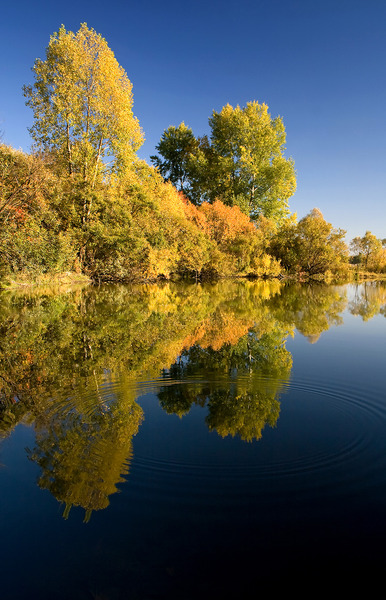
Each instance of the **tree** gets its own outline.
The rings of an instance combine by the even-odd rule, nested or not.
[[[0,143],[0,248],[0,276],[6,276],[11,273],[29,272],[30,276],[49,271],[66,270],[71,269],[75,256],[75,252],[71,244],[71,236],[59,231],[59,221],[56,213],[52,206],[52,199],[58,188],[58,181],[40,156],[29,155]]]
[[[378,254],[382,249],[382,241],[377,238],[370,231],[366,231],[365,235],[362,237],[355,237],[352,241],[350,245],[353,252],[357,255],[360,262],[364,265],[365,269],[368,269],[369,260],[372,256]]]
[[[26,104],[32,108],[34,115],[34,123],[30,132],[37,148],[54,154],[73,180],[92,190],[101,176],[109,171],[116,171],[132,163],[143,140],[142,133],[137,120],[133,115],[132,85],[123,69],[118,63],[103,37],[83,23],[76,34],[62,27],[51,36],[44,60],[36,59],[33,69],[35,80],[34,86],[24,86],[24,93],[27,99]],[[87,221],[91,208],[90,195],[84,194],[82,221]]]
[[[156,149],[164,159],[154,155],[150,157],[152,162],[166,181],[170,181],[176,186],[178,190],[187,193],[187,187],[189,176],[189,164],[191,155],[195,150],[197,146],[197,141],[193,134],[192,130],[182,122],[178,127],[172,126],[165,130]]]
[[[275,257],[279,259],[286,269],[293,272],[304,272],[309,275],[321,275],[329,271],[336,273],[343,271],[347,268],[348,260],[348,249],[344,240],[346,231],[334,227],[325,220],[320,210],[315,208],[297,223],[294,217],[287,219],[272,241],[271,251]]]
[[[213,203],[218,199],[225,200],[229,186],[228,178],[220,176],[223,172],[223,159],[212,145],[209,137],[205,135],[197,138],[197,146],[194,154],[190,155],[189,168],[189,188],[187,195],[193,204],[200,205],[206,202]],[[248,214],[248,207],[245,207],[244,213]],[[238,201],[238,206],[241,207],[242,203]],[[227,203],[233,205],[231,201]]]
[[[244,108],[227,105],[219,112],[214,111],[209,121],[211,132],[210,139],[206,136],[196,139],[191,131],[182,123],[178,128],[172,127],[165,131],[157,148],[165,160],[156,156],[152,157],[153,162],[175,185],[179,185],[190,200],[197,204],[207,201],[221,200],[225,204],[231,206],[237,205],[254,219],[261,215],[278,222],[288,214],[288,199],[294,194],[296,187],[296,177],[293,160],[285,158],[283,154],[286,137],[284,125],[280,116],[272,120],[267,105],[256,102],[249,102]]]
[[[285,129],[281,117],[272,119],[268,111],[268,105],[250,101],[244,108],[227,105],[218,113],[214,110],[209,122],[212,130],[211,141],[213,147],[222,159],[222,172],[218,175],[228,181],[228,188],[223,201],[229,204],[241,204],[242,207],[246,205],[252,218],[262,214],[266,217],[278,220],[288,213],[288,198],[292,196],[296,188],[296,179],[293,161],[283,157],[283,150],[286,139]]]

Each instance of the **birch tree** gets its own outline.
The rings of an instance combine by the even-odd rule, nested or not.
[[[106,174],[124,169],[135,160],[135,154],[143,142],[143,137],[138,121],[133,114],[132,84],[103,37],[83,23],[77,33],[66,31],[64,26],[51,36],[44,60],[37,58],[33,68],[35,84],[24,86],[25,103],[33,109],[34,123],[30,130],[35,149],[53,154],[72,180],[82,183],[85,188],[91,191]],[[86,222],[90,212],[90,195],[85,194],[82,219]]]

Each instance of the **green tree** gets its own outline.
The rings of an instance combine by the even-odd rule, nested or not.
[[[218,113],[214,110],[209,122],[212,130],[211,137],[212,146],[221,157],[223,170],[220,176],[228,181],[229,186],[224,201],[230,204],[247,205],[249,214],[253,217],[262,214],[266,217],[278,220],[288,213],[288,200],[296,190],[296,179],[293,160],[284,158],[283,151],[286,138],[284,125],[280,117],[272,119],[268,111],[268,105],[250,101],[244,108],[227,105]]]
[[[347,270],[348,262],[348,249],[344,239],[346,231],[337,229],[325,220],[320,210],[315,208],[297,223],[294,217],[285,220],[282,227],[278,231],[277,235],[272,239],[271,251],[275,257],[279,259],[284,267],[291,272],[303,272],[310,276],[327,274],[327,272],[338,273]]]
[[[211,186],[209,193],[212,202],[216,197],[229,205],[237,205],[254,219],[260,215],[279,221],[288,213],[288,200],[296,190],[296,178],[293,160],[285,158],[283,154],[286,137],[284,125],[280,116],[272,120],[267,105],[256,102],[249,102],[244,108],[227,105],[219,112],[214,111],[209,121],[211,128],[210,151],[202,144],[202,152],[198,159],[201,171],[210,170]],[[211,168],[214,161],[216,167],[215,174]],[[212,156],[214,152],[216,159]]]
[[[200,205],[206,202],[212,203],[220,198],[224,198],[228,188],[227,181],[219,177],[219,173],[222,172],[221,157],[216,151],[212,145],[207,135],[197,138],[197,145],[194,154],[190,154],[189,167],[189,188],[186,193],[190,201],[196,205]]]
[[[152,162],[166,181],[170,181],[176,186],[178,190],[188,194],[191,153],[194,153],[197,147],[197,141],[193,134],[192,130],[182,122],[178,127],[172,126],[165,130],[156,149],[162,157],[154,155],[150,157]]]
[[[253,218],[262,215],[277,222],[288,214],[288,200],[294,194],[296,187],[296,177],[293,160],[284,158],[286,135],[282,117],[272,118],[268,111],[267,105],[256,102],[249,102],[244,108],[225,105],[220,112],[214,111],[209,120],[211,131],[210,137],[205,136],[196,139],[191,131],[182,123],[178,128],[172,127],[165,131],[157,148],[164,160],[156,156],[152,157],[153,163],[158,166],[162,174],[167,177],[184,191],[192,202],[199,204],[205,201],[213,202],[217,199],[230,206],[236,205]]]
[[[317,209],[313,209],[311,212],[299,221],[297,229],[297,236],[299,257],[301,269],[310,275],[321,274],[327,271],[331,271],[335,272],[340,270],[347,264],[348,258],[348,250],[344,240],[346,232],[344,230],[335,228],[325,220],[321,212]]]

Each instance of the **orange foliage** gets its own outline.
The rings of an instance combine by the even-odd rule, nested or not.
[[[214,350],[220,350],[225,344],[235,345],[243,336],[247,334],[249,330],[254,324],[252,320],[242,320],[229,313],[221,311],[207,319],[191,334],[183,340],[182,348],[188,349],[195,344],[199,344],[202,348],[206,348],[210,347]]]
[[[180,197],[183,204],[184,213],[186,218],[187,219],[192,222],[198,227],[202,230],[206,232],[207,228],[207,223],[205,215],[200,209],[190,202],[188,198],[186,198],[182,192],[179,192]]]
[[[47,208],[47,202],[55,183],[55,178],[47,168],[42,158],[37,156],[27,154],[0,143],[0,221],[12,222],[17,226],[22,225],[30,214],[38,214]]]
[[[256,233],[256,228],[250,220],[249,216],[245,215],[238,206],[229,207],[219,200],[216,200],[213,204],[203,203],[199,209],[205,216],[210,235],[217,243],[221,243],[227,240],[231,241],[240,235]]]

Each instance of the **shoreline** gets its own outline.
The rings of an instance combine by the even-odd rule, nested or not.
[[[49,274],[33,277],[28,277],[22,274],[20,277],[8,278],[2,282],[0,280],[0,292],[9,291],[19,291],[46,287],[51,289],[56,288],[108,284],[151,284],[165,282],[207,283],[214,282],[221,280],[272,280],[277,279],[281,281],[304,283],[325,283],[327,284],[364,282],[369,281],[386,281],[386,274],[371,273],[367,272],[351,273],[345,276],[308,276],[303,273],[295,274],[280,274],[276,276],[256,276],[252,275],[220,276],[212,278],[208,277],[189,278],[185,277],[168,277],[163,276],[155,278],[121,279],[93,279],[86,275],[73,272],[62,272],[64,273]]]

